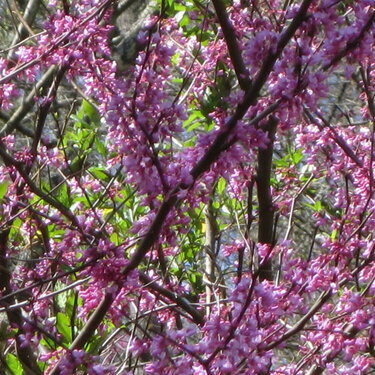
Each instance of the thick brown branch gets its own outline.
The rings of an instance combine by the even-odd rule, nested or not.
[[[283,50],[298,28],[306,18],[306,13],[313,0],[305,0],[301,5],[295,17],[286,30],[281,34],[275,51],[270,51],[263,63],[251,86],[246,93],[242,102],[238,105],[234,114],[227,122],[205,154],[199,161],[196,166],[192,169],[191,174],[194,180],[198,178],[203,173],[209,169],[219,156],[228,146],[229,141],[237,122],[243,118],[250,106],[254,105],[258,98],[260,91],[265,83],[275,63],[280,56]]]
[[[103,320],[115,297],[115,295],[107,292],[105,296],[97,308],[92,315],[91,315],[84,328],[76,338],[70,347],[70,350],[78,349],[83,347],[87,341],[91,338],[97,328]],[[49,375],[61,373],[58,367],[55,367],[55,369]]]
[[[265,244],[273,245],[273,232],[274,212],[272,199],[270,182],[272,166],[273,147],[278,120],[271,116],[267,124],[262,129],[268,133],[269,142],[266,148],[261,148],[258,152],[257,183],[257,193],[259,205],[258,243]],[[265,259],[259,266],[259,276],[260,280],[273,280],[272,263],[270,259]]]

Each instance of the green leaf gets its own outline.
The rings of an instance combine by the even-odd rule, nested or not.
[[[188,128],[188,131],[194,130],[190,128],[191,124],[196,123],[198,123],[198,127],[200,123],[200,121],[194,121],[196,120],[205,118],[201,111],[197,110],[194,110],[190,115],[186,121],[184,121],[183,126],[184,128]]]
[[[200,121],[196,121],[192,123],[187,129],[188,132],[190,132],[200,127],[201,127],[201,125]]]
[[[110,236],[110,241],[116,245],[114,246],[118,246],[120,243],[120,239],[117,233],[115,232],[113,232]]]
[[[109,177],[104,168],[102,167],[91,167],[90,169],[89,167],[89,172],[96,178],[102,181],[109,181]]]
[[[316,201],[318,202],[315,202],[314,206],[313,206],[316,211],[318,212],[322,210],[323,206],[322,207],[322,202],[320,201]]]
[[[61,229],[55,229],[55,227],[54,226],[48,226],[49,234],[50,238],[54,238],[52,239],[56,240],[64,238],[65,234],[66,234],[65,230]],[[49,228],[51,227],[51,229]]]
[[[9,368],[12,372],[15,375],[23,375],[23,371],[21,363],[16,356],[10,353],[9,352],[6,356],[6,362]]]
[[[40,345],[44,346],[44,347],[52,349],[56,349],[56,343],[51,339],[47,337],[43,337],[40,341]]]
[[[95,142],[94,140],[96,150],[97,150],[100,155],[106,157],[107,155],[107,149],[102,141],[99,140],[98,137],[95,137]]]
[[[174,9],[179,12],[181,11],[185,12],[187,9],[184,5],[180,3],[174,2]]]
[[[71,343],[72,339],[71,335],[71,331],[70,320],[68,316],[58,311],[57,316],[57,320],[56,325],[58,332],[62,335],[65,342],[67,343]]]
[[[183,147],[187,148],[192,147],[194,147],[196,143],[196,137],[192,137],[192,138],[188,140],[183,143]]]
[[[0,200],[4,198],[4,197],[7,192],[9,184],[9,182],[5,181],[1,183],[0,184]]]
[[[298,149],[300,150],[297,150],[290,154],[292,162],[296,165],[303,159],[303,155],[302,150]]]
[[[171,59],[171,63],[174,65],[177,65],[180,60],[180,53],[176,52],[172,57]],[[183,78],[177,77],[176,78],[172,78],[172,82],[176,84],[182,84],[183,82]]]
[[[212,203],[213,208],[217,210],[221,207],[221,203],[217,201],[216,201]]]
[[[58,198],[59,202],[63,204],[66,207],[70,207],[72,203],[71,197],[70,196],[70,192],[68,186],[65,184],[63,184],[58,191]]]
[[[225,179],[222,177],[220,177],[217,184],[217,191],[219,195],[222,195],[224,192],[226,188],[227,183]]]
[[[317,201],[313,204],[306,204],[306,206],[310,207],[313,211],[318,212],[320,212],[323,208],[322,202],[321,201]]]
[[[20,229],[23,223],[23,222],[21,219],[17,218],[13,221],[9,235],[9,237],[13,239],[13,240],[20,235]]]
[[[330,237],[332,241],[335,241],[338,237],[338,233],[339,233],[337,229],[334,229],[332,232]]]
[[[283,158],[281,159],[275,159],[274,162],[275,167],[281,168],[286,167],[290,166],[289,165],[289,162],[285,159],[287,158]]]
[[[75,116],[71,117],[76,121],[75,126],[79,128],[93,128],[93,125],[97,126],[100,122],[100,116],[98,112],[94,106],[92,104],[85,100],[82,101],[82,102],[79,110]]]

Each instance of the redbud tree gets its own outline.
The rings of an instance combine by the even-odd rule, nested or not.
[[[113,37],[116,2],[109,0],[31,0],[5,2],[1,5],[0,98],[0,357],[2,374],[75,374],[282,375],[321,374],[354,375],[374,372],[375,336],[374,286],[375,212],[374,142],[375,106],[374,4],[372,0],[188,0],[155,2],[153,11],[137,33],[138,52],[133,62],[121,67],[114,57]]]

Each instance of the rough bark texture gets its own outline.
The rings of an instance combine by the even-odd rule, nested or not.
[[[146,46],[138,41],[138,36],[139,34],[145,26],[146,21],[156,9],[155,2],[151,0],[125,0],[118,3],[114,12],[113,21],[116,27],[113,36],[112,42],[114,57],[118,64],[119,70],[123,70],[130,66],[134,61],[139,51],[145,48]]]

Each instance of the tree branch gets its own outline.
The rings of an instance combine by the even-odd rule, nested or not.
[[[236,38],[235,31],[226,11],[225,6],[221,0],[212,0],[223,34],[225,39],[229,54],[240,86],[243,91],[247,91],[251,84],[248,73],[243,60],[240,47]]]
[[[38,82],[35,86],[26,97],[22,103],[8,120],[0,131],[0,138],[5,136],[11,133],[14,129],[19,127],[22,120],[32,109],[35,103],[35,97],[39,92],[41,88],[47,87],[51,84],[53,80],[53,76],[57,69],[56,66],[51,66],[44,74],[42,78]]]
[[[139,277],[142,283],[147,284],[147,287],[162,295],[166,297],[170,300],[176,303],[176,305],[180,307],[190,315],[195,323],[201,326],[204,325],[204,319],[201,313],[194,308],[190,304],[186,299],[167,289],[158,284],[150,278],[144,273],[140,272]]]
[[[272,166],[273,151],[273,147],[278,120],[273,115],[262,129],[268,133],[269,143],[265,149],[260,148],[258,152],[258,159],[257,176],[256,180],[257,184],[257,193],[259,205],[258,242],[262,244],[269,244],[271,248],[273,244],[273,232],[274,212],[272,199],[270,182]],[[271,259],[264,259],[259,266],[259,280],[273,280],[272,263]]]
[[[29,0],[26,6],[23,16],[19,13],[18,16],[21,22],[17,28],[17,32],[12,42],[11,46],[13,47],[19,43],[22,40],[26,38],[28,33],[32,35],[32,31],[29,24],[33,23],[39,8],[41,4],[40,0]],[[10,50],[7,57],[8,60],[12,60],[14,56],[14,50]],[[15,12],[18,13],[17,5],[15,3],[14,6],[16,8]]]
[[[205,154],[199,161],[196,166],[192,169],[191,174],[194,180],[195,180],[203,173],[209,169],[219,156],[228,146],[229,138],[236,126],[237,122],[243,118],[250,106],[254,105],[258,98],[260,92],[268,77],[272,70],[275,63],[281,54],[283,50],[298,28],[306,18],[306,14],[309,7],[313,0],[304,0],[299,9],[295,17],[285,31],[280,36],[279,41],[274,52],[270,51],[264,61],[250,88],[248,89],[242,102],[237,107],[234,114],[226,123],[223,128]]]
[[[12,325],[18,329],[17,333],[15,337],[17,354],[26,375],[41,375],[41,372],[38,367],[36,357],[30,345],[22,340],[22,336],[25,332],[24,327],[24,320],[20,308],[17,309],[5,311],[10,325]],[[12,290],[11,283],[11,273],[9,270],[9,266],[7,258],[7,252],[10,228],[0,231],[0,290],[7,295]],[[14,304],[15,301],[13,297],[8,297],[1,303],[6,307],[9,305]]]
[[[277,59],[281,54],[283,50],[298,28],[305,19],[307,10],[313,0],[304,0],[294,19],[286,30],[281,35],[275,52],[270,51],[252,85],[245,96],[244,100],[238,105],[234,114],[225,125],[205,154],[198,162],[194,168],[189,172],[194,182],[206,171],[210,168],[224,150],[230,146],[230,137],[238,121],[242,119],[251,105],[255,104],[261,89],[266,81]],[[178,201],[177,195],[179,191],[189,189],[192,184],[181,182],[171,193],[162,204],[150,228],[141,242],[130,260],[128,265],[123,272],[124,278],[141,263],[147,253],[158,238],[164,222],[168,214]],[[73,344],[73,348],[82,347],[92,335],[109,309],[114,299],[113,294],[106,294],[103,300],[99,305]],[[60,363],[58,363],[49,375],[56,375],[60,373]]]
[[[359,44],[364,36],[366,32],[370,30],[371,26],[375,19],[375,12],[372,12],[370,15],[368,20],[358,35],[358,36],[353,39],[346,44],[346,45],[330,62],[323,66],[323,70],[328,70],[329,68],[337,63],[350,52],[359,46]]]

